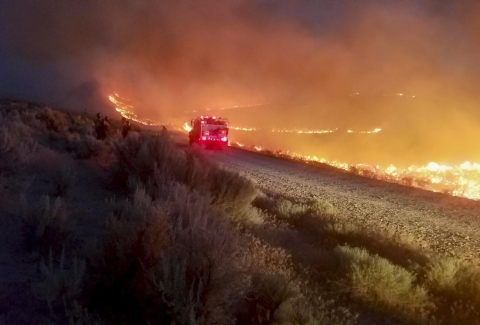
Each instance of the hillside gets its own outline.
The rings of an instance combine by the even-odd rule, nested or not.
[[[309,195],[312,189],[305,185],[303,197],[295,194],[287,188],[258,183],[238,173],[234,168],[224,169],[213,156],[195,148],[187,148],[175,142],[171,133],[135,129],[125,139],[120,135],[120,121],[113,121],[109,136],[104,142],[95,138],[94,122],[90,117],[74,115],[39,105],[2,99],[0,111],[0,227],[2,242],[0,249],[0,323],[13,324],[283,324],[303,325],[324,324],[477,324],[480,320],[480,274],[475,264],[460,257],[449,257],[379,229],[363,228],[343,217],[339,199],[332,195]],[[267,175],[271,183],[281,184],[286,175]],[[259,177],[253,171],[249,177]]]

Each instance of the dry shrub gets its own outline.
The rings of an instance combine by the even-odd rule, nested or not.
[[[260,210],[256,208],[249,205],[242,205],[238,207],[227,213],[231,222],[238,225],[243,228],[254,227],[263,224],[265,219],[264,216]]]
[[[287,220],[294,221],[299,218],[309,215],[311,211],[309,205],[302,203],[295,203],[288,200],[281,200],[277,203],[275,211],[275,215],[281,219]]]
[[[22,112],[22,113],[19,117],[24,124],[36,130],[44,130],[44,124],[41,120],[37,118],[37,113],[42,109],[38,107],[36,107],[36,108]]]
[[[68,132],[68,121],[65,113],[46,107],[47,108],[40,109],[36,116],[39,120],[43,122],[46,129],[53,132],[58,133],[64,133]]]
[[[347,309],[336,306],[333,301],[325,302],[322,297],[323,289],[311,282],[300,280],[304,277],[298,273],[298,265],[294,265],[291,256],[283,249],[270,245],[248,233],[242,236],[243,258],[242,264],[246,267],[245,273],[251,274],[251,279],[249,289],[238,311],[238,324],[289,324],[302,325],[325,324],[355,324],[355,317]]]
[[[266,212],[270,213],[274,213],[277,203],[275,199],[270,196],[263,193],[261,193],[252,201],[252,205],[257,208]]]
[[[277,324],[286,323],[290,314],[288,310],[291,308],[291,303],[298,293],[288,280],[281,275],[265,274],[256,273],[252,276],[251,289],[247,294],[243,308],[237,317],[240,324],[262,325],[265,324]]]
[[[242,244],[242,264],[247,268],[246,272],[253,273],[258,273],[275,275],[276,274],[286,278],[295,278],[296,276],[293,271],[293,264],[291,255],[287,253],[284,249],[278,247],[272,246],[265,241],[256,237],[252,234],[248,233],[244,233],[241,238]]]
[[[77,174],[73,168],[69,167],[63,167],[58,169],[53,176],[53,187],[51,195],[55,197],[63,197],[67,195],[71,189],[75,186],[77,179]]]
[[[297,277],[293,270],[293,264],[290,255],[286,253],[283,249],[271,246],[259,239],[247,233],[242,236],[243,245],[242,254],[242,264],[245,268],[245,272],[251,275],[248,290],[238,310],[237,318],[239,324],[265,324],[282,323],[288,321],[291,315],[290,311],[292,304],[298,295],[298,289],[293,279]]]
[[[67,266],[65,259],[64,249],[62,251],[58,265],[54,259],[51,251],[47,263],[43,259],[40,265],[40,269],[43,278],[40,282],[33,284],[33,289],[38,298],[46,301],[51,312],[65,309],[65,310],[73,308],[81,292],[83,283],[83,279],[85,271],[85,261],[75,259]]]
[[[108,144],[103,141],[98,140],[92,136],[88,135],[82,136],[78,134],[71,134],[66,136],[66,140],[65,149],[73,154],[75,158],[80,159],[100,158],[105,157],[111,154],[111,149]]]
[[[467,262],[456,258],[437,258],[430,263],[426,268],[426,284],[432,294],[437,307],[437,318],[446,324],[476,324],[480,323],[480,272],[478,268]]]
[[[252,181],[234,172],[228,171],[218,166],[206,158],[203,153],[193,149],[186,152],[186,158],[185,175],[183,179],[177,179],[192,189],[204,193],[209,196],[211,205],[226,213],[233,222],[244,225],[253,225],[262,223],[262,218],[258,210],[252,208],[251,204],[258,193]]]
[[[0,129],[0,169],[7,171],[11,171],[16,170],[32,160],[37,147],[36,143],[27,136],[21,136],[16,128],[2,126]]]
[[[177,184],[172,186],[171,195],[168,202],[169,212],[169,243],[158,267],[151,271],[151,276],[154,281],[157,297],[161,299],[163,308],[171,318],[172,322],[180,324],[227,324],[232,322],[232,309],[234,305],[241,297],[243,289],[243,277],[239,272],[237,264],[238,256],[238,234],[221,214],[212,209],[208,201],[197,192],[190,192],[187,187]]]
[[[47,302],[51,320],[58,324],[87,325],[100,325],[105,323],[97,317],[90,314],[86,308],[83,308],[79,301],[82,297],[82,293],[85,282],[85,275],[86,265],[85,260],[80,260],[73,258],[70,262],[65,259],[64,249],[58,260],[54,259],[51,251],[47,262],[42,260],[39,267],[42,276],[41,280],[32,284],[32,289],[36,297]]]
[[[182,179],[185,173],[185,154],[174,145],[169,139],[167,135],[162,134],[155,136],[144,134],[133,133],[124,139],[113,143],[113,148],[116,161],[112,176],[114,185],[124,188],[127,183],[129,175],[134,175],[144,184],[148,184],[150,178],[154,176],[155,172],[168,179],[174,179],[178,180]]]
[[[58,253],[62,248],[72,243],[74,236],[74,221],[67,213],[63,206],[60,198],[57,198],[52,202],[49,196],[42,196],[40,203],[36,205],[30,204],[22,197],[22,203],[23,241],[26,249],[31,252],[36,251],[45,256],[52,249],[54,253]]]
[[[160,205],[153,202],[144,191],[139,189],[131,201],[122,202],[110,220],[98,256],[92,260],[91,277],[88,297],[92,308],[101,312],[109,319],[120,319],[124,316],[133,319],[145,319],[144,308],[148,293],[145,286],[148,281],[145,272],[158,263],[159,257],[166,245],[167,237],[167,223],[164,211]]]
[[[95,124],[93,120],[79,115],[75,115],[77,116],[71,116],[69,125],[69,129],[70,133],[77,134],[83,137],[93,137],[95,134],[94,130]]]
[[[422,243],[406,234],[388,228],[380,230],[370,228],[364,225],[355,224],[348,220],[343,219],[337,215],[326,215],[322,217],[322,221],[316,224],[312,221],[310,230],[330,241],[332,245],[347,244],[350,246],[361,247],[365,248],[389,260],[393,263],[404,267],[408,269],[413,269],[421,265],[425,265],[429,260],[428,256],[422,248]]]
[[[312,212],[317,215],[327,214],[331,214],[336,212],[336,211],[332,204],[329,202],[325,200],[321,199],[315,199],[313,200],[308,200],[307,203]]]
[[[377,255],[371,255],[367,250],[358,248],[353,248],[346,246],[335,248],[335,253],[338,255],[341,266],[347,271],[348,286],[352,296],[379,310],[392,314],[400,319],[407,320],[411,322],[421,322],[426,316],[431,306],[427,291],[422,287],[415,284],[415,275],[403,268],[393,264],[386,259],[382,258]]]
[[[329,202],[319,199],[302,200],[298,201],[280,196],[271,195],[258,195],[253,202],[253,205],[267,212],[272,214],[278,219],[292,223],[298,226],[308,218],[314,218],[325,215],[331,214],[336,211]]]
[[[324,289],[320,286],[310,281],[300,282],[299,288],[302,295],[301,299],[296,299],[293,303],[290,312],[288,324],[295,325],[352,325],[357,324],[357,315],[353,314],[348,308],[343,306],[334,300],[324,300],[320,294]]]
[[[168,136],[162,133],[156,136],[145,134],[133,134],[122,141],[115,142],[114,151],[116,159],[116,165],[112,177],[113,182],[116,186],[125,187],[131,184],[142,184],[153,198],[160,198],[164,193],[164,184],[174,181],[184,184],[190,189],[204,193],[209,196],[211,205],[227,213],[232,221],[248,224],[257,224],[262,222],[259,212],[251,208],[251,203],[257,194],[254,184],[249,180],[236,173],[225,170],[216,165],[199,152],[194,150],[185,152],[178,149]]]
[[[249,206],[258,193],[255,188],[253,183],[251,181],[235,172],[228,171],[215,165],[212,165],[206,174],[205,184],[208,184],[208,189],[211,194],[211,202],[213,206],[216,206],[227,212],[233,212],[234,209],[241,206]]]
[[[137,190],[132,201],[119,206],[109,225],[99,256],[92,265],[92,285],[89,295],[92,307],[113,321],[125,320],[129,323],[142,323],[161,324],[161,322],[182,324],[199,323],[209,323],[227,324],[231,319],[231,307],[241,291],[242,282],[235,266],[236,253],[238,246],[236,233],[222,215],[211,208],[208,201],[198,193],[191,192],[184,186],[177,184],[170,184],[169,196],[162,201],[153,201],[144,190]]]

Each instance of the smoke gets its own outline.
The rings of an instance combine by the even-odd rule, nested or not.
[[[122,97],[131,98],[138,115],[156,120],[188,120],[194,116],[183,112],[194,110],[201,112],[207,108],[262,103],[270,105],[246,110],[225,111],[234,125],[247,124],[269,128],[282,126],[363,129],[381,127],[391,135],[380,141],[333,141],[329,144],[319,138],[299,143],[297,139],[264,137],[267,145],[277,148],[296,148],[316,154],[366,160],[391,159],[393,150],[407,159],[447,157],[445,146],[456,148],[458,156],[467,157],[474,152],[475,141],[469,141],[479,130],[480,63],[477,58],[480,48],[480,5],[475,1],[441,3],[437,1],[279,1],[150,1],[146,0],[60,1],[3,1],[0,22],[0,91],[34,97],[46,101],[61,98],[78,85],[95,80],[101,94],[106,96],[116,90]],[[416,97],[407,99],[393,96],[400,93]]]

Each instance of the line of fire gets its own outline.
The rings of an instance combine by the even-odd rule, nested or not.
[[[245,127],[230,125],[228,120],[214,116],[204,115],[180,125],[173,126],[176,131],[189,133],[189,142],[209,147],[214,146],[220,147],[227,146],[277,156],[307,163],[319,163],[328,165],[364,176],[424,189],[472,199],[480,199],[480,163],[468,161],[455,165],[442,164],[432,161],[424,165],[411,165],[404,167],[400,167],[390,164],[385,166],[363,163],[349,163],[325,158],[303,152],[298,152],[287,150],[273,150],[262,144],[260,136],[257,143],[244,143],[237,139],[238,132],[259,133],[263,132],[280,133],[288,133],[300,135],[318,135],[335,133],[375,135],[382,132],[382,128],[374,128],[370,130],[341,130],[337,128],[318,130],[297,128],[299,129],[273,128],[265,130],[258,127],[250,126]],[[134,107],[116,93],[108,97],[115,106],[116,110],[123,117],[147,126],[160,126],[164,124],[145,118],[141,118],[136,115]]]

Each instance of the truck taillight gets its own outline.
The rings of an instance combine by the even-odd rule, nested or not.
[[[221,138],[222,139],[220,140],[225,142],[229,139],[225,136]]]
[[[202,140],[206,140],[206,137],[204,136],[202,136]]]

